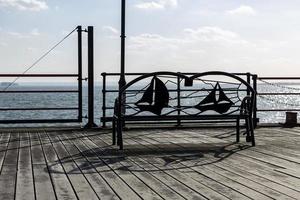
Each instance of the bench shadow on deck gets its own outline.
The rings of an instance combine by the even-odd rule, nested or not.
[[[275,128],[261,128],[256,130],[257,146],[253,148],[242,136],[240,144],[235,143],[235,129],[194,129],[162,129],[132,130],[124,132],[124,151],[119,151],[116,147],[111,145],[111,130],[88,131],[78,130],[46,130],[42,129],[32,130],[1,130],[0,137],[0,199],[298,199],[300,194],[300,128],[287,129]]]

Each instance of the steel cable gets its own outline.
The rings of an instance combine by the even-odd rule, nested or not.
[[[26,69],[22,74],[24,74],[34,67],[37,64],[44,58],[52,51],[58,46],[74,32],[77,30],[77,27],[74,29],[68,34],[64,37],[51,48],[41,56]],[[6,87],[1,91],[5,91],[17,81],[20,77],[18,77],[13,80],[13,81],[9,83],[7,87]]]

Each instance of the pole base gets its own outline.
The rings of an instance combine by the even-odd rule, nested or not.
[[[93,121],[92,123],[88,123],[83,127],[86,128],[94,128],[98,127]]]

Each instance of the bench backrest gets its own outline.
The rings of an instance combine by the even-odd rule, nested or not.
[[[180,73],[168,72],[162,71],[164,72],[155,72],[146,74],[136,78],[127,83],[119,92],[119,97],[117,101],[118,107],[117,105],[118,110],[124,110],[120,114],[122,113],[128,116],[151,115],[158,115],[162,116],[175,115],[190,115],[213,114],[228,115],[240,112],[243,101],[247,95],[248,107],[252,112],[256,93],[253,88],[245,80],[240,77],[230,73],[219,71],[213,71],[196,74],[192,76],[187,76]]]

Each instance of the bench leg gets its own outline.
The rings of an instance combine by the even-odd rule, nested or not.
[[[245,120],[246,124],[246,142],[251,142],[251,138],[250,133],[251,128],[250,125],[251,121],[249,117],[248,116]]]
[[[118,118],[117,127],[117,144],[119,147],[121,151],[123,148],[123,144],[122,131],[123,127],[121,126],[123,125],[121,120],[119,119]]]
[[[236,125],[236,142],[238,143],[240,140],[240,118],[237,118]]]
[[[115,145],[116,143],[116,120],[117,119],[113,118],[112,125],[113,130],[112,131],[112,145]]]
[[[251,117],[249,120],[250,128],[251,138],[252,146],[255,146],[255,142],[254,129],[253,120]]]

